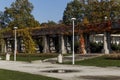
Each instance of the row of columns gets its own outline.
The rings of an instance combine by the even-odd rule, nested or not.
[[[45,36],[41,36],[40,38],[37,38],[37,40],[41,38],[42,39],[42,41],[43,47],[42,45],[43,48],[42,53],[52,53],[56,52],[56,47],[57,48],[59,48],[59,53],[65,54],[66,53],[71,52],[72,49],[71,48],[72,44],[71,46],[71,43],[69,43],[68,38],[67,40],[67,36],[61,35],[55,35],[54,37],[50,36],[52,37],[46,35]],[[4,50],[5,54],[7,52],[13,52],[14,50],[14,39],[9,40],[11,39],[5,39],[5,43]],[[25,46],[23,43],[23,42],[22,38],[18,38],[20,39],[17,39],[17,51],[20,52],[24,52],[25,48],[24,50]],[[56,44],[54,39],[57,39],[58,41],[57,40]],[[67,44],[70,44],[69,48],[67,45]],[[57,47],[54,45],[59,45]],[[71,51],[66,51],[69,49]],[[55,51],[51,51],[54,50],[55,50]]]
[[[58,42],[57,40],[59,47],[59,52],[63,54],[66,54],[67,52],[67,45],[68,41],[67,43],[68,40],[64,38],[66,37],[64,35],[60,35],[55,38],[58,38]],[[50,42],[48,38],[50,37],[46,36],[43,36],[43,42],[44,44],[43,53],[49,53],[50,51],[50,46],[51,48],[50,44],[51,40]],[[54,44],[55,45],[53,42],[52,45]],[[52,48],[53,49],[56,47]],[[71,46],[69,47],[71,48]],[[72,49],[70,49],[70,50],[71,50]]]
[[[90,53],[90,37],[89,39],[90,34],[83,34],[85,35],[81,34],[80,37],[80,43],[81,47],[80,45],[81,51],[83,54]],[[105,54],[109,54],[111,51],[111,40],[110,33],[108,32],[104,32],[103,39],[103,53]],[[95,39],[93,38],[92,38],[93,40]]]
[[[80,45],[82,45],[80,47],[81,48],[81,52],[82,54],[90,53],[90,41],[89,41],[89,35],[86,34],[85,35],[82,34],[82,35],[80,35]],[[110,46],[111,38],[110,38],[110,33],[109,32],[104,32],[103,41],[105,43],[103,44],[103,51],[105,54],[109,54],[111,50],[111,46]],[[64,36],[62,35],[60,36],[60,49],[61,49],[60,53],[62,53],[62,54],[67,53],[67,50],[65,45],[67,45],[67,44],[65,44],[65,39],[64,39]],[[44,50],[44,53],[48,53],[49,48],[48,48],[47,44],[48,45],[48,43],[47,42],[44,43],[46,45],[44,47],[45,50]],[[44,41],[47,41],[46,39],[47,37],[46,36]],[[67,40],[66,40],[67,41]],[[46,52],[47,51],[47,52]]]
[[[72,41],[70,44],[70,39],[69,41],[68,36],[60,35],[56,35],[56,38],[58,38],[57,41],[58,39],[57,44],[59,46],[57,46],[59,49],[59,53],[65,54],[66,53],[71,53],[72,51],[72,47],[71,49],[72,43]],[[84,36],[83,33],[82,36],[81,34],[79,38],[80,40],[80,44],[81,44],[80,48],[83,54],[89,53],[90,51],[89,46],[90,48],[89,42],[90,44],[89,40],[89,36],[87,35]],[[104,32],[104,36],[103,40],[104,44],[103,43],[104,48],[103,46],[104,49],[103,50],[105,54],[109,54],[111,49],[110,48],[110,39],[111,41],[110,37],[110,33],[108,32]],[[42,37],[43,45],[43,53],[51,53],[50,48],[51,48],[50,43],[50,36],[42,36],[41,39]],[[4,45],[4,52],[12,52],[14,48],[14,40],[6,39],[6,45]],[[24,46],[25,46],[22,41],[23,41],[21,37],[18,41],[18,48],[22,48],[19,50],[24,50]],[[53,40],[52,42],[52,46],[53,44],[56,45],[56,42],[55,44]],[[53,46],[53,50],[55,47],[56,46]],[[72,40],[72,35],[71,37],[71,42]],[[19,47],[20,46],[22,47]]]

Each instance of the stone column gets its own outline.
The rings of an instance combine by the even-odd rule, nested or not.
[[[20,44],[21,48],[21,50],[20,48],[21,52],[25,52],[25,45],[23,39],[20,40],[21,46]]]
[[[61,40],[61,54],[66,54],[67,53],[65,45],[65,40],[63,35],[60,36]]]
[[[51,53],[56,53],[55,41],[55,37],[54,36],[50,36],[52,37],[49,37],[49,49]]]
[[[107,32],[107,40],[109,53],[112,51],[111,46],[111,36],[110,32]]]
[[[109,50],[108,43],[108,36],[107,32],[104,32],[103,45],[104,43],[104,52],[105,54],[109,54]]]
[[[72,37],[70,36],[66,36],[64,40],[65,40],[66,52],[68,53],[72,53]]]
[[[7,49],[6,51],[6,42],[4,41],[2,41],[1,48],[1,53],[6,53]]]
[[[21,52],[21,38],[18,38],[17,41],[17,53]]]
[[[4,50],[5,54],[7,51],[7,47],[5,42]]]
[[[3,53],[6,53],[7,51],[7,41],[6,40],[2,43],[1,50],[2,48],[1,52]]]
[[[49,53],[49,48],[47,36],[43,36],[44,47],[43,52],[44,53]]]
[[[7,40],[7,52],[11,52],[12,50],[11,49],[11,45],[9,40]]]

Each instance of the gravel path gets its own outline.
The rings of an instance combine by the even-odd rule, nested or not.
[[[54,64],[46,62],[32,63],[22,62],[6,61],[2,61],[1,59],[0,64],[0,69],[5,69],[17,71],[25,72],[33,74],[37,74],[46,76],[58,78],[64,80],[120,80],[120,68],[118,67],[108,67],[104,68],[102,67],[84,66],[72,65],[68,65]]]

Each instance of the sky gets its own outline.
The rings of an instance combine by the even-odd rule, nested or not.
[[[35,19],[41,23],[46,22],[48,22],[48,19],[50,21],[59,22],[57,21],[62,20],[63,14],[64,11],[66,7],[68,2],[73,1],[71,0],[29,0],[29,2],[31,2],[33,4],[34,8],[32,12],[32,14],[35,18]],[[6,7],[10,7],[10,5],[16,0],[0,0],[0,11],[4,11],[5,6]]]

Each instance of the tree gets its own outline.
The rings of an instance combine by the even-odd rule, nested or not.
[[[46,22],[41,24],[41,26],[52,26],[57,25],[57,23],[53,21],[48,21],[46,24]]]
[[[63,14],[63,23],[67,25],[69,25],[73,22],[71,22],[71,18],[73,17],[77,18],[77,21],[75,22],[80,22],[84,15],[83,11],[84,9],[82,5],[78,0],[75,0],[67,4],[67,6]]]
[[[19,27],[18,28],[33,27],[39,27],[40,25],[38,21],[36,21],[31,13],[33,9],[33,7],[32,3],[31,3],[27,0],[17,0],[11,4],[10,8],[7,8],[6,6],[5,10],[6,8],[5,12],[10,19],[11,20],[8,26],[8,27],[13,28],[15,26]]]
[[[69,3],[68,3],[63,15],[63,20],[64,24],[70,25],[72,22],[71,23],[71,18],[74,17],[77,19],[76,22],[77,24],[81,22],[82,20],[84,24],[84,20],[85,21],[88,21],[86,22],[85,23],[89,23],[104,22],[105,20],[105,16],[106,16],[108,20],[115,20],[120,18],[120,1],[111,0],[109,1],[102,1],[100,2],[96,0],[93,1],[88,4],[83,4],[78,1],[79,0],[75,0],[73,1]]]
[[[95,0],[87,4],[82,4],[77,0],[75,0],[73,1],[69,3],[68,3],[63,15],[63,20],[64,24],[70,25],[71,23],[72,25],[71,18],[74,17],[78,20],[74,21],[76,22],[76,25],[78,25],[80,30],[81,30],[80,35],[84,36],[83,35],[84,31],[85,28],[86,31],[90,31],[89,30],[94,28],[97,29],[98,29],[98,26],[95,27],[97,28],[93,27],[87,28],[88,26],[88,24],[92,24],[101,23],[105,22],[105,20],[109,22],[110,24],[110,21],[115,21],[119,19],[120,19],[120,2],[117,2],[114,0],[107,1],[101,0],[101,2],[97,1],[99,0]],[[83,50],[82,48],[82,52],[86,52],[84,50],[84,48],[88,46],[85,46],[87,44],[83,44],[83,45],[80,46],[83,46],[84,45]],[[80,37],[80,40],[82,40],[84,37]],[[80,43],[84,43],[84,41],[80,41],[82,42]],[[109,36],[108,34],[107,37]]]
[[[5,28],[8,24],[10,21],[10,20],[4,12],[0,11],[0,29]]]
[[[21,38],[23,39],[23,43],[25,44],[25,52],[28,53],[34,53],[35,51],[35,44],[33,40],[29,30],[33,28],[31,27],[39,27],[40,25],[38,21],[36,21],[31,13],[33,9],[33,7],[32,3],[31,3],[27,0],[17,0],[11,4],[10,8],[5,7],[7,8],[5,8],[5,13],[10,20],[10,24],[9,22],[7,29],[8,28],[14,29],[12,28],[16,26],[17,27],[18,27],[17,33],[19,34],[17,35],[21,34]]]
[[[86,10],[86,12],[87,10],[89,15],[87,15],[88,20],[93,23],[104,22],[105,21],[105,17],[107,17],[108,20],[112,20],[119,19],[120,17],[119,13],[120,15],[120,2],[116,2],[115,0],[110,0],[112,1],[104,1],[98,2],[98,1],[90,3],[91,4],[87,5]]]

